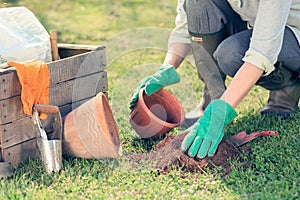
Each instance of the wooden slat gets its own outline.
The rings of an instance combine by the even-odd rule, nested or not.
[[[0,88],[0,99],[3,99],[15,96],[20,94],[21,92],[21,86],[18,80],[17,74],[15,73],[15,69],[11,69],[11,70],[4,72],[0,73],[0,83],[1,81]]]
[[[99,50],[89,52],[48,63],[47,62],[50,73],[50,81],[52,85],[65,81],[102,71],[104,71],[106,66],[105,59],[105,53],[104,48],[99,48]],[[15,70],[9,70],[4,72],[0,72],[0,99],[4,99],[16,96],[21,93],[21,87]]]
[[[0,128],[0,136],[1,148],[7,148],[9,147],[36,137],[36,134],[34,128],[32,119],[28,116],[20,120],[5,125],[1,125]]]
[[[86,53],[70,57],[49,63],[48,62],[48,67],[50,72],[51,78],[50,77],[51,84],[60,83],[60,82],[83,76],[94,73],[104,71],[106,66],[105,59],[105,54],[104,49],[100,49],[102,50],[88,52]]]
[[[107,74],[104,70],[103,72],[101,72],[79,78],[57,84],[51,86],[49,90],[50,104],[53,105],[60,106],[91,97],[95,95],[100,92],[107,92],[108,87],[107,84]],[[16,96],[8,99],[0,100],[1,111],[0,116],[0,124],[4,124],[21,119],[27,116],[23,113],[23,109],[21,101],[20,96]]]
[[[3,161],[10,164],[14,167],[16,167],[19,163],[28,159],[29,158],[35,159],[39,157],[39,153],[37,147],[36,138],[32,138],[34,139],[29,140],[11,147],[3,149],[1,149],[2,153],[2,161]]]
[[[101,91],[105,92],[106,90],[107,92],[107,73],[105,72],[102,72],[91,75],[90,75],[61,83],[55,85],[50,88],[51,91],[49,97],[50,95],[50,104],[59,106],[86,98],[96,94]]]
[[[61,106],[59,108],[62,118],[63,118],[69,113],[73,110],[80,106],[81,105],[95,96],[96,95],[89,97],[85,99],[79,101],[73,102],[72,103]]]

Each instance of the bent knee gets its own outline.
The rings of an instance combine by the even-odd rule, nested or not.
[[[219,66],[223,72],[227,75],[231,77],[233,77],[242,65],[243,63],[242,59],[244,55],[244,51],[241,51],[241,50],[238,45],[234,45],[236,44],[229,42],[231,41],[224,40],[217,48],[213,55]]]

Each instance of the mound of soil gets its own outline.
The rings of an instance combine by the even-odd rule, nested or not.
[[[165,172],[169,171],[170,167],[178,166],[185,171],[192,172],[198,172],[202,170],[207,167],[212,168],[215,166],[221,166],[224,171],[224,176],[231,172],[229,160],[232,158],[237,158],[237,160],[241,160],[240,154],[248,152],[251,150],[249,146],[243,146],[243,148],[237,148],[229,142],[225,140],[222,140],[217,150],[216,154],[212,157],[207,157],[203,159],[191,158],[181,151],[181,144],[187,132],[173,136],[167,136],[161,141],[157,144],[155,150],[145,154],[141,154],[131,155],[130,161],[135,161],[134,164],[145,164],[149,165]]]

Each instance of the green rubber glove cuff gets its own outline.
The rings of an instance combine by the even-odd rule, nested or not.
[[[213,100],[208,106],[206,110],[208,111],[206,112],[210,112],[210,116],[212,115],[216,117],[211,117],[211,120],[220,120],[224,121],[224,125],[226,125],[232,121],[237,115],[237,114],[233,108],[226,102],[222,100],[218,99],[217,100]]]
[[[148,95],[150,95],[162,88],[166,86],[174,84],[179,82],[180,81],[180,77],[173,66],[169,64],[165,64],[160,67],[160,68],[156,73],[152,75],[145,85],[145,93]]]
[[[143,79],[139,82],[138,86],[135,90],[133,96],[132,96],[129,104],[129,108],[132,109],[136,104],[138,100],[138,94],[141,88],[145,87],[145,94],[150,95],[162,88],[169,85],[174,84],[180,81],[180,78],[178,74],[173,66],[169,64],[163,64],[156,73]]]

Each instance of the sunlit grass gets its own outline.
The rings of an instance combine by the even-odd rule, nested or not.
[[[163,174],[144,165],[133,169],[130,163],[116,160],[100,160],[64,159],[64,168],[61,172],[54,174],[49,174],[45,172],[39,160],[25,162],[15,169],[13,179],[0,181],[0,199],[172,199],[300,199],[300,147],[299,143],[300,113],[287,120],[283,120],[276,118],[263,118],[258,114],[267,101],[267,91],[256,85],[237,109],[238,117],[226,127],[225,137],[240,131],[276,130],[280,133],[280,137],[260,138],[251,142],[252,152],[244,156],[246,162],[251,162],[250,167],[245,169],[237,160],[232,160],[232,171],[226,178],[221,178],[216,171],[210,170],[197,174],[184,173],[178,169],[173,169],[167,174]],[[159,140],[141,140],[130,126],[128,103],[132,93],[140,80],[147,75],[155,72],[163,61],[167,46],[167,36],[165,31],[173,27],[176,10],[176,1],[128,0],[74,0],[42,1],[38,0],[16,1],[0,1],[0,7],[16,5],[23,5],[32,10],[48,30],[55,29],[59,33],[58,40],[63,43],[90,44],[98,45],[103,44],[107,45],[109,100],[118,128],[125,155],[134,152],[142,153],[151,150]],[[178,71],[181,77],[181,82],[168,88],[180,101],[186,110],[192,109],[200,100],[204,84],[198,80],[196,70],[190,62],[184,62]],[[169,134],[176,134],[180,131],[175,129]],[[154,38],[156,31],[163,33]],[[156,27],[157,29],[141,29],[139,28]],[[226,83],[230,82],[229,77]]]

